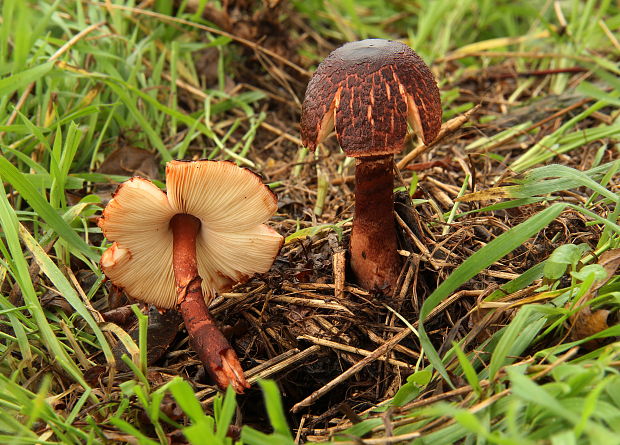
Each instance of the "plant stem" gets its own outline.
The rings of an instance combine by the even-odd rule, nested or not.
[[[360,285],[369,290],[382,290],[387,293],[391,293],[395,286],[399,275],[401,261],[397,251],[397,242],[393,202],[393,155],[357,158],[355,174],[355,212],[351,237],[351,267]]]
[[[201,286],[202,280],[198,273],[196,253],[196,239],[200,229],[200,220],[192,215],[184,214],[177,214],[171,220],[170,225],[173,232],[173,266],[176,284],[179,309],[183,317],[190,339],[191,344],[210,375],[221,389],[226,389],[230,383],[237,393],[241,393],[250,386],[245,379],[242,368],[234,351],[217,326],[206,305]]]

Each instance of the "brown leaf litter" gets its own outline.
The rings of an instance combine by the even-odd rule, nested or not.
[[[506,101],[520,83],[511,60],[452,80],[460,61],[453,59],[434,68],[449,81],[442,88],[459,90],[459,97],[450,107],[471,103],[481,105],[449,122],[450,129],[429,149],[409,140],[407,153],[395,160],[401,175],[395,185],[408,189],[413,180],[417,182],[414,197],[399,193],[396,205],[401,254],[406,258],[396,291],[391,295],[365,292],[350,281],[346,264],[350,222],[341,226],[342,233],[329,229],[285,243],[271,271],[215,299],[210,307],[239,356],[250,384],[263,377],[277,380],[290,424],[303,440],[324,439],[360,420],[359,416],[390,399],[416,366],[427,366],[416,337],[386,306],[390,306],[416,327],[420,308],[425,298],[467,258],[501,234],[545,208],[542,202],[510,209],[464,214],[486,205],[477,201],[460,202],[456,219],[448,224],[443,217],[453,208],[467,176],[469,192],[481,192],[503,184],[513,176],[505,167],[528,147],[586,108],[589,99],[572,95],[537,97],[550,73],[537,73],[513,102]],[[305,29],[291,13],[287,27],[273,19],[288,6],[278,1],[251,6],[251,2],[224,2],[227,7],[211,14],[212,21],[235,30],[238,24],[252,44],[231,45],[232,50],[248,52],[245,59],[230,66],[233,93],[262,90],[267,97],[256,106],[268,116],[258,129],[250,156],[267,183],[277,183],[278,212],[271,225],[284,236],[322,224],[335,225],[351,217],[354,204],[352,186],[348,179],[354,170],[345,163],[332,137],[316,152],[300,158],[298,138],[299,106],[307,80],[304,67],[298,70],[280,60],[298,52],[290,28]],[[577,242],[595,246],[601,234],[601,225],[589,223],[583,215],[569,210],[530,240],[468,282],[436,308],[424,325],[438,351],[450,347],[452,340],[464,340],[463,348],[473,352],[493,331],[508,323],[516,307],[533,299],[537,283],[500,299],[493,307],[481,305],[485,296],[543,260],[560,244]],[[165,325],[165,339],[148,339],[164,354],[154,359],[148,370],[162,383],[179,374],[190,381],[207,410],[215,392],[189,347],[186,334],[176,334],[175,321]],[[608,320],[603,308],[591,310],[587,304],[597,290],[592,290],[571,319],[571,339],[583,338],[604,328]],[[245,395],[237,398],[244,422],[265,429],[262,394],[255,384]],[[482,135],[491,136],[525,119],[533,121],[529,129],[482,152],[466,152],[465,147]],[[132,376],[124,371],[108,374],[103,356],[89,352],[89,359],[97,363],[90,371],[104,392],[117,391],[117,385]],[[224,136],[238,118],[240,124],[230,133],[230,144],[236,144],[251,127],[244,114],[234,109],[219,116],[214,131]],[[452,391],[433,384],[408,407],[424,405],[439,400],[465,400],[472,395],[467,385]],[[556,160],[584,171],[592,166],[601,143],[593,141]],[[122,146],[120,161],[111,154],[106,162],[113,171],[153,173],[150,157],[127,164],[125,153],[136,151]],[[177,85],[184,99],[178,106],[188,113],[199,110],[205,97],[200,87],[179,81]],[[93,307],[109,316],[126,303],[110,289],[93,296]],[[317,195],[317,167],[328,179],[322,215],[313,213]],[[213,148],[213,142],[198,138],[190,144],[187,155],[194,158]],[[589,195],[581,189],[556,194],[567,201],[584,202]],[[581,124],[584,128],[606,118],[617,118],[606,108]],[[306,29],[305,38],[327,55],[331,43],[312,39],[315,33]],[[126,440],[125,436],[107,427],[104,434],[112,440]],[[602,257],[600,263],[614,272],[618,266],[616,262]],[[130,332],[131,316],[115,320]],[[614,151],[606,150],[601,163],[618,158]],[[276,22],[278,40],[262,39],[273,31]],[[312,61],[293,58],[292,63],[308,67]],[[582,78],[582,72],[568,72],[572,82]],[[152,330],[161,325],[157,314],[151,320]],[[93,245],[100,245],[102,238],[90,236]],[[618,192],[615,177],[609,187]],[[607,212],[602,203],[597,212]],[[282,41],[294,43],[282,48]]]

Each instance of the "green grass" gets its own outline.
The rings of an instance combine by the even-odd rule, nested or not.
[[[620,277],[614,268],[609,276],[598,258],[620,247],[619,198],[617,192],[618,157],[620,88],[620,52],[604,29],[619,35],[620,8],[610,0],[567,0],[562,2],[466,0],[462,1],[294,0],[289,11],[331,44],[369,37],[398,38],[410,44],[439,73],[446,118],[456,116],[475,104],[458,83],[471,70],[509,63],[518,71],[560,70],[577,66],[593,73],[575,86],[566,72],[552,76],[535,88],[539,96],[578,93],[591,101],[540,138],[532,120],[469,140],[466,150],[475,157],[486,157],[524,174],[507,184],[469,194],[464,179],[462,203],[502,197],[503,201],[463,210],[457,206],[443,217],[450,222],[538,204],[538,210],[468,256],[428,297],[422,305],[417,333],[425,358],[392,399],[361,414],[362,422],[329,431],[334,442],[353,443],[361,437],[381,439],[387,431],[384,415],[391,420],[390,432],[407,443],[474,443],[527,444],[620,443],[620,326],[614,325],[583,339],[569,339],[568,327],[579,309],[619,309]],[[0,7],[0,176],[3,180],[0,201],[0,407],[0,442],[8,444],[98,444],[132,440],[142,444],[167,443],[170,430],[179,430],[190,443],[234,444],[227,432],[236,419],[236,400],[231,391],[216,399],[208,415],[188,382],[177,376],[160,385],[151,384],[146,359],[146,319],[139,315],[140,335],[137,345],[121,328],[104,324],[91,303],[106,292],[97,262],[105,245],[92,218],[100,213],[102,199],[92,188],[99,183],[120,182],[127,177],[95,172],[115,147],[125,144],[150,150],[162,171],[165,161],[192,156],[231,160],[260,171],[267,165],[258,136],[262,123],[276,119],[266,107],[270,93],[261,87],[229,91],[224,87],[251,51],[231,38],[191,10],[172,10],[169,2],[158,2],[146,13],[131,9],[137,2],[115,2],[130,9],[95,2],[3,0]],[[602,233],[594,248],[566,244],[478,302],[485,311],[481,324],[494,317],[508,321],[478,344],[474,334],[460,337],[441,350],[427,330],[429,314],[458,289],[568,214],[577,214]],[[238,442],[253,445],[295,442],[275,382],[261,382],[271,433],[243,425]],[[286,242],[335,232],[341,236],[345,221],[296,225]],[[300,43],[298,52],[310,71],[327,54],[313,40],[294,29]],[[119,337],[133,357],[124,359],[132,375],[114,386],[115,360],[110,344]],[[582,172],[561,164],[585,146],[597,147],[591,169]],[[459,398],[424,404],[419,401],[441,381],[445,391],[461,387]],[[533,89],[532,77],[518,77],[508,104],[524,101],[523,92]],[[217,70],[207,81],[199,63],[206,51],[216,51]],[[43,306],[41,298],[48,290],[62,297],[71,311]],[[527,146],[515,160],[497,148],[511,140]],[[183,420],[173,419],[161,408],[173,398],[184,414]],[[616,341],[578,354],[576,348],[595,338]],[[107,366],[103,383],[93,383],[87,376],[98,366]],[[285,159],[292,164],[306,157],[300,146]],[[533,289],[526,300],[506,298],[532,285]],[[95,275],[86,285],[75,277],[79,270]],[[571,201],[564,192],[579,190],[587,199]],[[323,180],[318,208],[322,211],[328,184]],[[70,201],[68,191],[84,191],[78,202]],[[275,84],[272,72],[252,65]],[[603,109],[610,122],[596,118]]]

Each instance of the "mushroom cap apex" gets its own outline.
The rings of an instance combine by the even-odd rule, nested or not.
[[[332,52],[329,57],[337,60],[353,62],[358,65],[362,62],[373,61],[379,61],[387,64],[392,63],[394,58],[401,55],[418,57],[416,53],[408,46],[402,42],[376,38],[374,39],[368,39],[346,43]]]

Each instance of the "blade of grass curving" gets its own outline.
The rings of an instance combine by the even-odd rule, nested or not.
[[[620,163],[616,162],[611,165],[611,166],[599,181],[599,184],[607,188],[607,187],[612,179],[618,172],[620,169]],[[594,192],[588,199],[583,207],[591,207],[592,203],[598,198],[599,194]],[[602,158],[607,150],[607,146],[605,145],[601,147],[602,149],[597,152],[597,158]]]
[[[617,224],[610,219],[602,217],[599,215],[589,210],[577,205],[572,204],[568,204],[568,207],[573,209],[589,217],[593,220],[604,225],[606,230],[612,231],[620,235],[620,225]],[[612,215],[616,213],[615,211]]]
[[[223,401],[219,404],[219,408],[216,412],[214,407],[214,413],[216,424],[216,437],[223,442],[227,436],[231,422],[235,413],[236,405],[236,394],[231,385],[229,385],[224,396]]]
[[[515,208],[544,201],[550,200],[550,198],[542,197],[533,197],[531,198],[524,198],[516,199],[509,201],[500,202],[487,206],[476,209],[465,211],[456,215],[455,218],[459,219],[473,213],[477,213],[490,212],[498,210],[503,210]],[[465,196],[472,197],[476,196],[479,192],[474,192]]]
[[[576,428],[578,427],[583,429],[592,440],[587,443],[612,443],[617,442],[617,438],[608,430],[598,423],[593,422],[586,418],[584,419],[578,414],[566,403],[554,396],[554,394],[546,388],[537,384],[524,375],[513,369],[509,368],[507,373],[512,384],[511,390],[513,394],[534,406],[542,407],[557,416],[564,419]]]
[[[143,373],[135,362],[140,360],[131,358],[126,354],[122,354],[121,359],[133,373],[139,382],[143,384],[144,387],[150,390],[150,385],[148,380],[145,374]],[[143,396],[143,402],[145,398],[144,394],[139,392],[137,388],[133,391],[138,397]],[[146,403],[142,403],[145,408],[149,405]]]
[[[19,223],[19,233],[27,249],[32,253],[33,257],[39,266],[41,270],[50,280],[59,292],[91,328],[98,340],[102,351],[107,359],[108,363],[113,363],[114,359],[112,351],[105,337],[98,324],[93,317],[80,298],[78,294],[69,281],[23,225]]]
[[[539,232],[558,216],[568,205],[563,203],[558,203],[552,205],[519,225],[514,227],[498,237],[476,252],[460,266],[425,300],[420,311],[419,335],[421,344],[424,349],[431,364],[449,384],[453,386],[451,381],[439,355],[433,345],[424,328],[424,320],[433,309],[461,285],[504,256],[521,245],[528,239]]]
[[[556,177],[563,178],[567,177],[570,178],[570,188],[575,188],[580,186],[584,186],[620,204],[620,196],[607,189],[593,179],[586,173],[567,166],[556,164],[546,166],[542,167],[533,170],[526,175],[526,179],[530,190],[536,186],[536,184],[545,179]],[[620,160],[615,162],[603,165],[601,170],[597,169],[598,172],[602,173],[608,170],[618,170],[620,167]],[[526,188],[524,183],[521,187]]]
[[[90,387],[77,366],[69,356],[65,348],[55,335],[46,317],[31,280],[28,264],[23,254],[19,240],[18,229],[19,223],[14,211],[10,206],[3,187],[0,185],[0,222],[14,265],[13,275],[19,286],[28,309],[37,325],[42,342],[49,351],[51,360],[55,360],[62,367],[79,383],[86,388]]]
[[[36,81],[50,72],[54,65],[54,62],[47,62],[30,69],[11,75],[0,80],[0,97],[10,95],[14,92]]]
[[[197,399],[194,391],[190,385],[179,377],[175,377],[168,386],[168,388],[183,411],[190,419],[194,423],[199,423],[204,421],[205,415],[203,408]]]
[[[152,144],[158,151],[164,162],[168,162],[172,160],[172,157],[159,135],[155,131],[149,122],[138,109],[134,101],[127,93],[124,88],[118,85],[114,82],[106,82],[110,89],[114,91],[129,110],[133,118],[136,120],[148,137]]]
[[[599,100],[605,101],[611,104],[616,106],[620,106],[620,99],[600,89],[591,83],[589,82],[581,82],[577,88],[577,91],[582,94],[592,97]]]
[[[544,261],[532,267],[514,279],[504,284],[483,300],[487,302],[494,301],[504,296],[522,289],[531,284],[536,280],[542,277],[545,263]]]
[[[270,380],[262,380],[258,382],[263,392],[264,400],[271,425],[274,429],[274,432],[291,440],[293,439],[284,413],[280,393],[275,382]]]
[[[41,391],[36,394],[4,376],[0,374],[0,386],[3,390],[0,400],[10,398],[12,403],[8,408],[3,402],[5,410],[7,408],[17,411],[24,425],[17,421],[11,425],[24,434],[28,431],[28,425],[32,423],[31,419],[39,417],[40,421],[46,424],[57,436],[60,442],[49,442],[54,444],[63,443],[81,443],[87,439],[87,434],[79,429],[73,426],[63,418],[60,414],[53,410],[42,395],[46,395]],[[20,443],[19,441],[12,441],[0,441],[0,443]],[[24,443],[47,443],[37,440],[37,441],[21,442]],[[6,418],[11,416],[2,416]]]
[[[143,433],[128,422],[122,419],[116,417],[112,417],[109,421],[111,424],[127,434],[134,437],[140,445],[159,445],[159,443],[147,437]]]
[[[458,360],[464,375],[466,379],[469,384],[474,390],[479,397],[482,393],[482,388],[481,388],[478,376],[472,364],[465,353],[461,348],[457,342],[453,342],[453,348],[456,353]]]
[[[15,149],[5,146],[1,146],[0,148],[4,154],[9,153],[13,155],[26,165],[33,171],[35,175],[46,175],[49,177],[48,171],[41,165],[31,158],[25,153],[19,150]],[[10,126],[6,127],[7,128],[12,128]],[[27,133],[30,133],[29,129]],[[9,157],[6,158],[9,159]]]
[[[554,397],[542,387],[538,385],[527,377],[516,370],[509,368],[507,372],[512,385],[512,393],[528,401],[543,406],[563,418],[574,424],[578,423],[579,416],[567,409]]]
[[[214,138],[214,134],[212,130],[200,122],[200,119],[194,118],[161,103],[151,96],[126,83],[122,83],[123,86],[134,93],[154,107],[155,109],[165,113],[190,127],[194,126],[206,136],[210,138]]]
[[[48,224],[72,247],[93,261],[97,262],[100,256],[92,250],[84,241],[43,197],[15,166],[14,167],[3,155],[0,159],[0,177],[9,182],[31,206],[44,221]]]
[[[606,243],[610,242],[612,233],[614,231],[618,233],[614,228],[614,226],[618,226],[610,221],[618,221],[620,217],[620,206],[616,205],[612,212],[607,216],[606,221],[609,221],[604,223],[604,228],[602,233],[597,244],[597,250],[604,246]],[[583,210],[587,211],[586,209]]]
[[[0,294],[0,307],[5,308],[1,311],[14,314],[19,320],[22,325],[29,331],[36,330],[36,324],[33,320],[23,313],[23,309],[28,309],[28,306],[21,306],[17,307],[12,304],[6,296]],[[8,268],[12,270],[16,269],[12,263]]]
[[[603,195],[610,199],[617,201],[617,196],[597,182],[603,179],[608,173],[620,170],[620,162],[617,161],[601,165],[584,172],[562,165],[554,164],[534,169],[524,175],[523,179],[513,180],[517,185],[496,187],[468,194],[458,199],[465,202],[500,198],[518,198],[510,207],[519,203],[523,205],[533,202],[528,200],[540,200],[536,195],[546,195],[583,186],[590,188],[597,192],[604,191]],[[499,203],[476,211],[504,209],[506,203]]]
[[[29,130],[32,136],[37,139],[39,143],[48,150],[50,150],[50,147],[48,139],[46,136],[47,133],[49,133],[49,130],[40,127],[32,122],[24,113],[18,112],[18,115],[24,124]]]
[[[517,356],[522,353],[546,322],[544,314],[536,311],[537,306],[527,305],[520,309],[517,314],[507,327],[502,329],[501,337],[498,342],[493,351],[488,369],[489,379],[493,380],[500,368],[506,364],[509,356]]]

